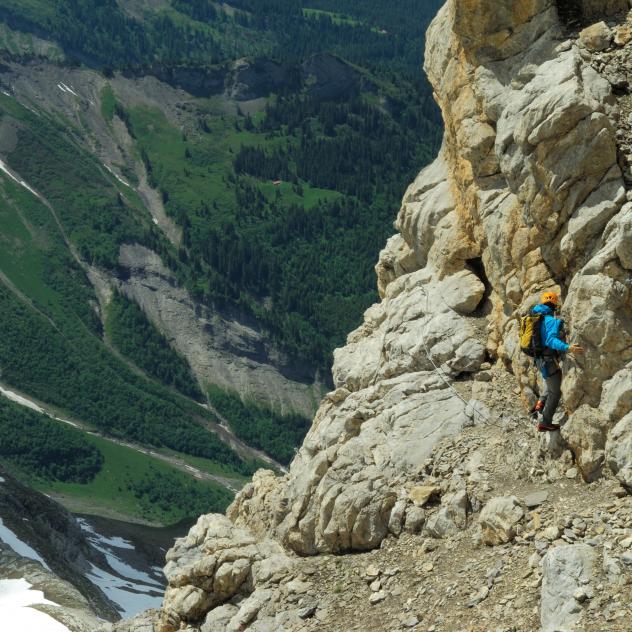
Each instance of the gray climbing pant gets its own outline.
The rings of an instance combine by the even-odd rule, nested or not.
[[[542,421],[547,424],[551,424],[561,397],[562,371],[558,367],[557,371],[545,378],[545,389],[542,398],[545,402],[544,408],[542,413],[543,417]]]

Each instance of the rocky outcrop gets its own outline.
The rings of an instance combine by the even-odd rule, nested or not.
[[[585,544],[572,545],[553,548],[548,552],[543,561],[543,571],[541,613],[542,632],[564,632],[576,629],[577,624],[581,617],[581,604],[594,593],[594,587],[590,585],[596,560],[596,555],[593,548]]]
[[[222,516],[202,516],[186,537],[178,540],[173,548],[168,552],[165,573],[168,581],[159,632],[171,632],[178,629],[182,621],[200,622],[210,609],[225,603],[239,594],[246,595],[250,602],[244,608],[250,612],[253,599],[251,594],[262,585],[268,583],[277,583],[291,571],[292,563],[278,543],[267,540],[259,542],[249,533],[234,526],[230,520]],[[245,624],[257,614],[255,610]]]
[[[120,258],[121,278],[112,280],[125,295],[139,305],[148,317],[165,335],[173,347],[189,361],[193,371],[201,385],[215,384],[265,404],[277,410],[300,412],[311,416],[313,400],[319,396],[319,387],[311,377],[289,363],[266,339],[261,331],[252,323],[213,312],[195,303],[185,289],[181,287],[157,254],[140,245],[126,245],[121,247]]]
[[[586,347],[586,357],[567,366],[563,392],[573,428],[582,425],[582,405],[610,411],[608,420],[595,414],[592,429],[570,441],[587,480],[599,474],[607,429],[622,416],[628,403],[617,372],[632,358],[632,331],[627,325],[632,304],[626,251],[632,247],[624,185],[618,164],[615,138],[616,104],[609,83],[584,61],[575,43],[565,39],[554,3],[540,0],[518,10],[513,3],[448,2],[429,29],[426,68],[446,123],[445,142],[439,158],[419,175],[406,194],[396,224],[400,234],[389,240],[376,268],[382,302],[366,311],[364,324],[349,336],[346,347],[335,352],[334,378],[337,389],[323,403],[286,479],[268,480],[261,498],[251,487],[238,497],[229,515],[239,524],[276,537],[300,554],[375,547],[388,532],[391,513],[397,503],[397,485],[420,467],[437,440],[485,417],[468,418],[465,404],[477,389],[465,390],[462,400],[451,387],[454,379],[478,373],[486,355],[512,366],[526,404],[537,387],[530,362],[517,349],[517,320],[545,288],[568,289],[564,307],[570,338]]]

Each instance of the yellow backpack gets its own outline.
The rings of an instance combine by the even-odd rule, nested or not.
[[[521,317],[520,322],[520,347],[522,352],[529,356],[534,358],[542,355],[544,350],[541,334],[541,327],[543,316],[530,313],[529,315]]]

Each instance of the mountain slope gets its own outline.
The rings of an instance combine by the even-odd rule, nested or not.
[[[632,387],[631,203],[617,152],[629,151],[629,97],[615,77],[628,66],[632,51],[627,3],[592,1],[580,4],[586,21],[596,14],[621,21],[614,33],[604,23],[578,34],[567,20],[566,2],[449,1],[429,28],[425,66],[442,110],[446,129],[441,154],[408,188],[396,224],[399,233],[389,239],[376,268],[381,301],[366,311],[363,323],[334,354],[335,389],[325,397],[302,446],[284,477],[260,470],[224,515],[206,515],[168,552],[165,570],[169,583],[161,612],[123,624],[130,631],[151,623],[157,631],[194,630],[426,629],[433,630],[624,630],[629,628]],[[527,412],[542,389],[532,362],[518,348],[518,322],[546,289],[561,292],[569,339],[586,348],[585,358],[564,360],[562,431],[537,433]]]
[[[203,2],[43,3],[2,2],[1,125],[3,248],[0,270],[3,279],[2,364],[5,382],[86,422],[142,442],[200,455],[244,472],[250,467],[201,429],[217,420],[172,390],[205,401],[209,385],[221,388],[222,401],[233,400],[227,410],[258,410],[250,417],[255,431],[235,420],[234,431],[287,463],[327,383],[332,351],[375,298],[370,269],[389,228],[399,189],[417,166],[430,160],[440,129],[428,86],[415,77],[421,27],[400,19],[407,11],[427,21],[439,3],[404,3],[386,16],[382,2],[347,3],[335,11],[325,3],[235,3],[232,7]],[[143,310],[125,321],[116,301],[132,301]],[[177,376],[162,367],[179,365]]]

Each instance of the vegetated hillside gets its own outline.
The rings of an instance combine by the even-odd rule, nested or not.
[[[212,509],[223,512],[233,495],[215,482],[194,480],[163,462],[158,461],[131,449],[83,432],[44,415],[0,398],[0,461],[18,477],[34,488],[63,496],[71,506],[80,506],[84,512],[102,512],[165,524],[172,524]]]
[[[162,320],[142,313],[116,294],[102,288],[96,294],[85,274],[99,272],[117,289],[131,272],[120,263],[121,245],[137,243],[156,253],[201,310],[243,317],[256,326],[287,360],[279,371],[311,381],[318,370],[327,375],[333,350],[375,299],[372,265],[388,233],[403,185],[437,150],[440,126],[428,85],[417,78],[422,56],[423,30],[440,3],[328,2],[239,1],[221,6],[204,0],[163,2],[66,0],[55,3],[1,1],[3,58],[1,107],[3,136],[0,151],[10,168],[44,196],[51,209],[6,177],[3,182],[6,223],[17,230],[0,269],[11,283],[4,283],[3,379],[109,432],[218,460],[244,472],[245,466],[196,423],[212,417],[173,392],[197,398],[213,383],[213,371],[200,372],[193,358],[179,348]],[[286,463],[308,427],[305,420],[287,414],[293,407],[281,406],[282,418],[270,409],[273,401],[252,403],[238,385],[220,384],[226,411],[236,433]],[[164,219],[149,215],[146,176],[167,214]],[[36,213],[39,221],[19,219],[26,213]],[[25,352],[16,360],[18,335]],[[155,78],[180,90],[171,92]]]

